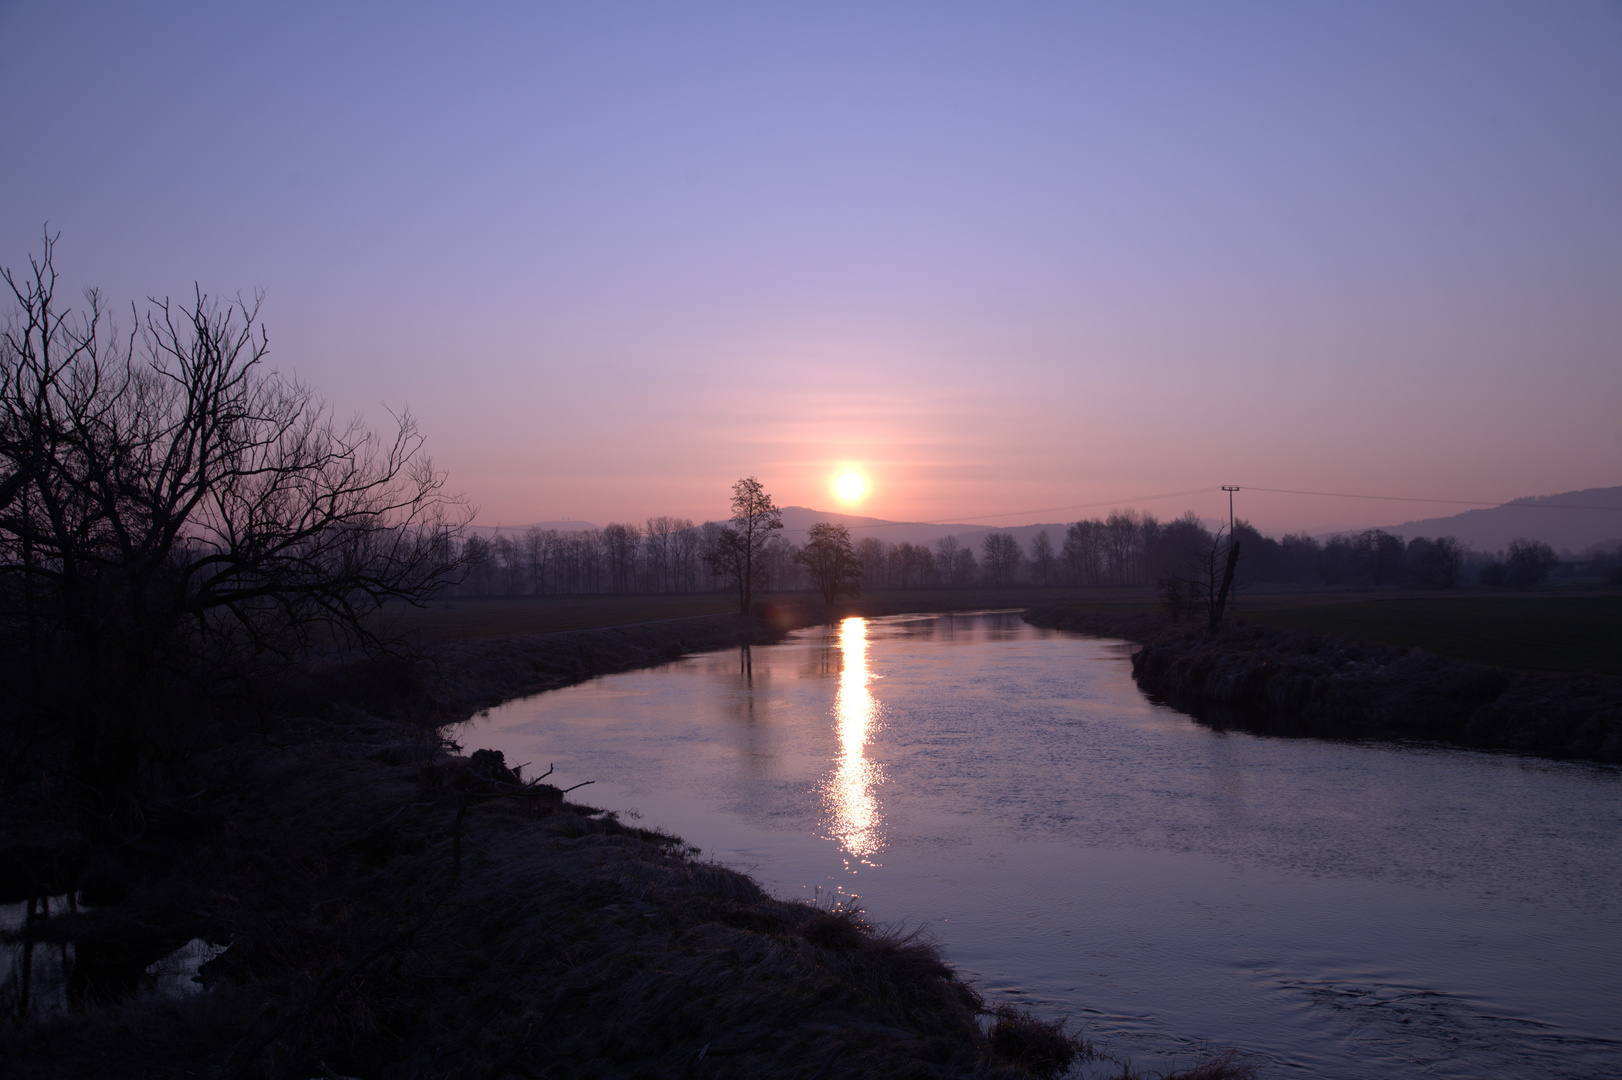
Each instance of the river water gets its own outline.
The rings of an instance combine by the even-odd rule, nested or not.
[[[797,632],[778,645],[706,654],[509,703],[473,721],[458,737],[466,748],[494,747],[532,776],[555,762],[560,786],[594,780],[574,797],[676,834],[780,894],[836,903],[855,895],[875,923],[925,929],[990,1001],[1020,1001],[1049,1016],[1068,1015],[1089,1039],[1141,1070],[1186,1067],[1214,1048],[1237,1047],[1269,1077],[1622,1077],[1622,769],[1435,747],[1270,738],[1208,729],[1145,698],[1132,681],[1125,643],[1038,629],[1005,612],[859,619]]]

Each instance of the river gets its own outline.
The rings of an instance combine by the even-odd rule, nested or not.
[[[1010,612],[855,619],[796,632],[780,644],[708,654],[514,701],[477,718],[457,736],[466,748],[497,748],[532,776],[555,762],[559,786],[594,780],[573,797],[678,835],[781,895],[861,904],[875,923],[924,929],[988,1000],[1023,1002],[1045,1016],[1067,1015],[1088,1039],[1139,1070],[1187,1067],[1213,1048],[1237,1047],[1269,1077],[1622,1077],[1622,769],[1431,746],[1273,738],[1211,730],[1145,698],[1131,679],[1126,643],[1033,628]]]

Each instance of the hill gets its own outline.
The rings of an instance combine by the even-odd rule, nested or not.
[[[1580,552],[1595,545],[1622,539],[1622,487],[1588,489],[1547,496],[1524,497],[1497,507],[1472,510],[1451,516],[1410,521],[1384,529],[1406,537],[1451,535],[1480,551],[1503,550],[1513,538],[1539,539],[1559,551]]]

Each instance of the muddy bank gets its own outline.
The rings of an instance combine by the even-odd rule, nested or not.
[[[755,616],[715,615],[578,631],[442,642],[426,645],[414,659],[424,681],[420,689],[432,695],[441,723],[455,723],[502,702],[603,675],[669,663],[693,653],[779,640],[785,632],[806,624],[804,611],[781,612],[760,610]]]
[[[1420,651],[1242,623],[1210,636],[1196,631],[1163,631],[1132,656],[1135,676],[1144,690],[1207,723],[1271,733],[1350,738],[1424,739],[1491,749],[1605,761],[1622,761],[1622,679],[1594,674],[1551,674],[1524,672],[1457,661]]]
[[[132,889],[118,904],[47,922],[41,940],[83,940],[93,919],[105,939],[119,922],[150,932],[158,923],[230,944],[202,973],[207,990],[181,998],[81,1004],[55,1020],[6,1029],[0,1043],[9,1076],[536,1076],[1020,1076],[998,1060],[974,1018],[980,1002],[927,944],[873,931],[857,914],[774,900],[743,875],[706,863],[678,840],[621,824],[613,815],[569,803],[551,785],[529,785],[488,759],[447,758],[417,729],[354,716],[288,723],[274,746],[238,745],[214,761],[216,789],[203,810],[208,832],[166,873],[128,871]]]

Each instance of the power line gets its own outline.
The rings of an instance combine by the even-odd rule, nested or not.
[[[1306,491],[1289,489],[1275,489],[1245,485],[1245,490],[1275,493],[1385,501],[1397,501],[1450,504],[1492,508],[1520,507],[1546,509],[1565,509],[1622,511],[1622,506],[1596,506],[1572,504],[1473,501],[1441,498],[1429,498]]]
[[[1217,489],[1202,487],[1178,492],[1106,500],[1088,503],[990,514],[971,514],[926,521],[904,522],[878,522],[865,525],[850,525],[850,529],[891,527],[916,525],[970,524],[980,520],[1022,516],[1136,503],[1207,493]]]
[[[1124,505],[1217,492],[1225,488],[1203,487],[1175,492],[1105,500],[1088,503],[987,514],[971,514],[924,521],[898,522],[879,522],[846,526],[852,530],[924,525],[972,524],[985,520]],[[1397,501],[1493,508],[1522,507],[1540,509],[1554,509],[1622,511],[1622,506],[1600,506],[1577,504],[1499,502],[1312,491],[1243,485],[1243,490],[1271,493],[1384,501]]]

